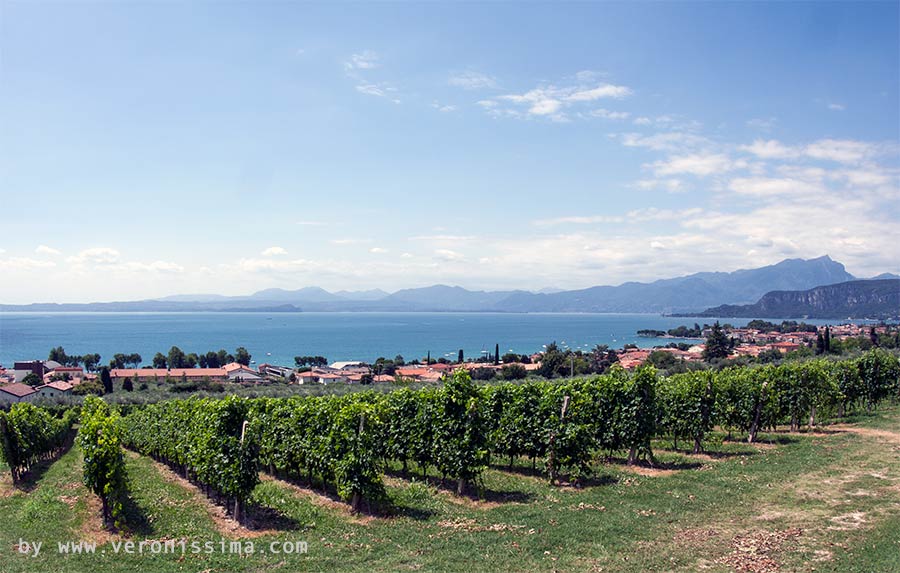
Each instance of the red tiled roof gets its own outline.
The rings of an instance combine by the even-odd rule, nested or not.
[[[236,362],[231,363],[227,364],[222,368],[227,372],[231,372],[237,370],[245,370],[253,372],[253,370],[247,366]]]
[[[67,391],[73,388],[73,385],[67,382],[63,381],[54,381],[44,385],[45,387],[49,387],[63,392]]]
[[[0,386],[0,390],[8,393],[17,397],[22,397],[27,396],[36,392],[34,388],[25,384],[19,383],[14,383],[3,386]]]
[[[189,377],[223,377],[227,374],[225,368],[194,368],[172,369],[155,369],[147,368],[145,369],[112,369],[110,372],[111,376],[116,378],[133,377],[155,377],[165,378],[166,376],[173,377],[182,377],[183,375]]]

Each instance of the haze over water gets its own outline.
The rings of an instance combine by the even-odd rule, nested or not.
[[[678,318],[647,314],[510,314],[488,313],[2,313],[0,317],[0,365],[11,366],[14,360],[45,359],[51,348],[62,345],[69,354],[100,353],[104,364],[116,353],[139,353],[148,365],[156,352],[166,353],[173,344],[188,352],[200,353],[223,348],[232,353],[237,346],[246,346],[256,362],[292,365],[296,355],[322,355],[331,361],[346,360],[374,361],[379,355],[391,358],[399,354],[408,360],[424,357],[429,350],[433,358],[446,357],[455,361],[458,349],[463,348],[466,358],[478,357],[500,345],[500,352],[533,353],[552,341],[573,348],[590,349],[601,343],[617,349],[630,342],[645,347],[686,341],[682,339],[638,337],[636,331],[642,329],[666,330],[682,324],[711,323],[716,319]],[[746,324],[749,319],[720,319],[737,326]],[[836,321],[808,321],[817,324]]]

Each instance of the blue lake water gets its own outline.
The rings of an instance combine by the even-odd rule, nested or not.
[[[392,357],[401,353],[407,360],[424,357],[429,350],[433,358],[444,356],[455,359],[461,347],[468,358],[492,351],[498,343],[502,352],[533,353],[552,341],[573,348],[589,349],[600,343],[617,349],[630,342],[645,348],[682,340],[643,338],[636,335],[638,329],[666,330],[682,324],[711,323],[716,319],[674,318],[648,314],[521,314],[475,313],[0,313],[0,365],[11,366],[14,360],[45,359],[52,347],[62,345],[69,354],[100,353],[104,364],[115,353],[139,353],[147,364],[157,351],[165,353],[174,344],[186,352],[203,352],[224,348],[231,352],[238,346],[246,346],[255,361],[291,365],[295,355],[322,355],[332,361],[343,360],[372,361],[379,356]],[[736,325],[745,325],[749,319],[721,319]]]

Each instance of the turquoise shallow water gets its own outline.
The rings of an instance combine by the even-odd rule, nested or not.
[[[429,350],[435,359],[445,355],[454,360],[460,347],[468,358],[492,351],[496,342],[502,352],[532,353],[553,340],[573,348],[588,349],[599,343],[618,348],[627,343],[652,346],[680,340],[637,337],[638,329],[664,330],[683,324],[691,324],[696,320],[644,314],[516,314],[480,313],[0,313],[0,364],[10,366],[14,360],[46,358],[50,348],[62,345],[69,354],[100,353],[104,363],[115,353],[140,353],[147,363],[158,350],[164,353],[174,344],[186,352],[203,352],[223,348],[232,351],[241,344],[250,350],[254,361],[290,365],[295,355],[322,355],[331,360],[373,360],[379,356],[391,357],[400,354],[409,359],[423,357]],[[744,325],[749,319],[726,319],[734,325]],[[714,319],[699,320],[711,323]]]

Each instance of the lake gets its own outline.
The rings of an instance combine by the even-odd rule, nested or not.
[[[571,348],[589,349],[600,343],[617,349],[630,342],[645,347],[685,341],[681,339],[642,338],[635,334],[640,329],[666,330],[682,324],[711,323],[716,319],[675,318],[649,314],[535,314],[467,313],[202,313],[0,313],[0,364],[11,367],[14,360],[46,359],[50,348],[61,345],[70,354],[100,353],[104,364],[116,353],[139,353],[147,364],[157,351],[165,353],[174,344],[186,352],[202,353],[223,348],[231,352],[240,345],[249,349],[255,362],[291,365],[296,355],[322,355],[331,361],[346,360],[374,361],[378,356],[393,357],[399,353],[408,360],[424,357],[429,350],[433,358],[446,357],[455,360],[459,349],[463,349],[466,357],[477,357],[493,351],[495,344],[500,344],[500,352],[534,353],[552,341]],[[750,319],[720,319],[736,325],[745,325]],[[809,321],[823,324],[827,321]]]

